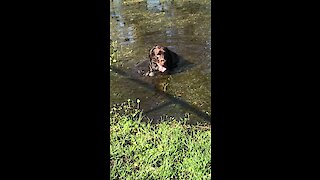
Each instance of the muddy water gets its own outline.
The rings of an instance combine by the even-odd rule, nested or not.
[[[192,122],[210,122],[211,118],[211,64],[213,61],[211,58],[211,1],[207,0],[194,0],[190,1],[180,0],[114,0],[110,2],[110,39],[118,42],[117,46],[119,50],[118,62],[111,65],[110,82],[111,90],[110,92],[111,104],[124,102],[128,99],[135,99],[139,98],[141,101],[140,106],[148,117],[157,120],[166,115],[173,116],[177,118],[182,117],[189,112]],[[145,77],[138,73],[139,68],[143,67],[148,58],[148,51],[156,44],[164,45],[179,55],[186,62],[179,67],[181,69],[170,75],[158,75],[154,77]]]

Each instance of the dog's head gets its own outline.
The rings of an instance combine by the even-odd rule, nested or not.
[[[166,52],[166,48],[162,46],[158,45],[155,46],[150,50],[149,57],[151,61],[155,63],[159,66],[165,67],[166,65],[166,60],[165,56]]]

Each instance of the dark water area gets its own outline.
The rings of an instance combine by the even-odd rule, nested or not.
[[[110,93],[111,105],[129,100],[141,99],[140,106],[143,110],[146,116],[156,121],[162,116],[167,116],[179,118],[184,117],[186,113],[190,114],[191,122],[211,122],[211,64],[213,61],[211,58],[211,1],[205,0],[195,0],[191,1],[177,0],[114,0],[110,2],[110,40],[117,41],[118,55],[118,62],[111,65],[110,78]],[[138,73],[140,69],[147,68],[149,50],[156,44],[166,46],[171,50],[178,54],[184,62],[179,65],[175,73],[164,75],[157,75],[153,77],[145,77]]]

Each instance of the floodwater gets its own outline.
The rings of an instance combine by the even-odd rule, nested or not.
[[[190,114],[191,123],[198,122],[205,122],[210,123],[211,119],[211,64],[213,61],[211,58],[211,0],[193,0],[191,1],[179,0],[114,0],[110,2],[110,40],[117,41],[118,55],[118,62],[111,64],[110,79],[110,95],[111,105],[118,103],[126,102],[129,99],[133,100],[140,99],[140,107],[148,117],[156,121],[160,119],[160,116],[166,116],[179,118],[184,117],[186,113]],[[177,53],[186,63],[181,65],[176,72],[170,75],[159,75],[152,77],[145,77],[138,73],[139,65],[142,66],[147,63],[149,50],[156,44],[166,46],[171,50]]]

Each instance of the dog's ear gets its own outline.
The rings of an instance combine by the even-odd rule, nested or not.
[[[152,59],[154,55],[154,51],[155,47],[154,47],[150,49],[149,54],[149,58]]]

